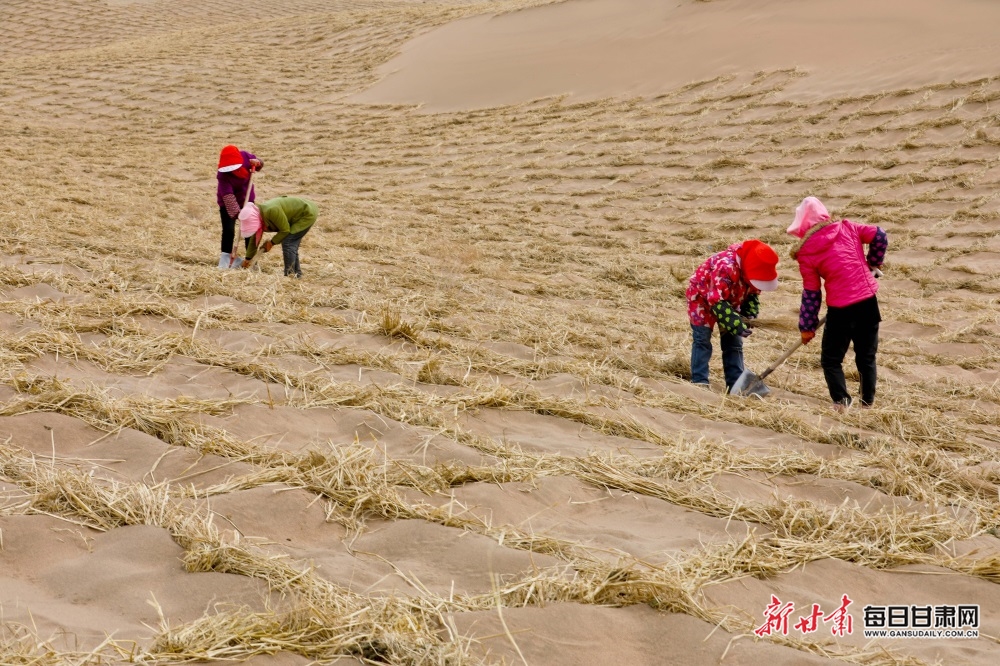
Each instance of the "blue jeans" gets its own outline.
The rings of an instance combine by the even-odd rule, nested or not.
[[[692,325],[691,382],[698,384],[709,384],[709,363],[712,353],[712,328],[705,326],[698,326]],[[727,391],[737,381],[744,370],[743,355],[743,340],[740,336],[727,333],[720,329],[720,340],[722,352],[722,359]]]
[[[289,234],[283,239],[281,244],[284,266],[284,274],[287,276],[293,275],[298,278],[302,277],[298,253],[300,244],[303,237],[311,228],[311,226],[299,232]]]

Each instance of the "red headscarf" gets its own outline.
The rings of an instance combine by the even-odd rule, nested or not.
[[[221,149],[218,167],[218,172],[230,172],[235,171],[244,167],[243,155],[237,147],[233,145],[228,145]]]

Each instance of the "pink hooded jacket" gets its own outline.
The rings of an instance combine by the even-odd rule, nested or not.
[[[859,224],[846,219],[820,228],[807,238],[794,256],[798,261],[804,290],[819,291],[822,280],[826,293],[826,302],[829,307],[845,307],[875,296],[878,290],[878,281],[872,276],[863,246],[873,242],[879,230],[877,226]]]

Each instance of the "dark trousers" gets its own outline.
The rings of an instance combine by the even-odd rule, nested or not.
[[[235,233],[235,229],[238,224],[237,219],[230,217],[225,207],[219,206],[222,229],[221,252],[226,253],[232,252]],[[249,246],[249,239],[244,239],[245,248]]]
[[[284,265],[284,273],[286,276],[291,275],[301,278],[302,274],[300,267],[299,256],[298,251],[301,240],[311,227],[310,226],[300,232],[289,234],[283,239],[281,243]]]
[[[698,384],[709,384],[709,363],[712,353],[712,328],[705,326],[698,326],[692,325],[691,382]],[[727,390],[737,381],[744,370],[743,353],[743,340],[740,336],[727,333],[720,329],[720,343],[722,354],[722,360]]]
[[[863,405],[872,405],[875,399],[877,376],[876,360],[880,314],[876,296],[843,308],[827,307],[827,320],[823,334],[820,361],[832,400],[836,403],[849,404],[850,400],[842,365],[849,346],[853,343],[856,360],[856,366],[860,376],[861,400]]]

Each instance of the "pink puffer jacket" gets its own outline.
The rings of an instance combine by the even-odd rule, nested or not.
[[[858,224],[845,219],[838,223],[830,224],[818,230],[806,239],[796,255],[805,290],[819,291],[822,280],[826,293],[826,302],[829,307],[845,307],[872,297],[878,290],[878,282],[872,275],[866,259],[864,245],[869,244],[874,240],[878,230],[878,226]]]

